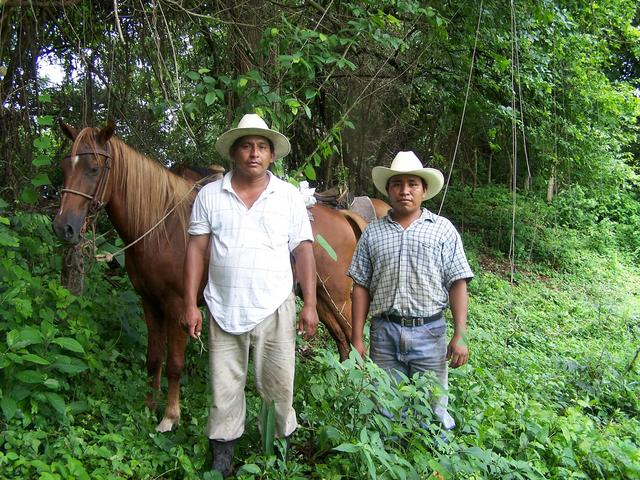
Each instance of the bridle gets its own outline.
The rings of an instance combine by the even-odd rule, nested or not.
[[[110,166],[112,158],[109,152],[105,150],[90,150],[78,152],[74,156],[99,155],[105,158],[105,163],[97,182],[96,187],[92,195],[87,193],[68,188],[63,188],[59,191],[62,193],[70,193],[84,197],[90,200],[89,213],[92,214],[98,211],[104,204],[104,195],[110,172]],[[71,154],[63,158],[71,158]]]

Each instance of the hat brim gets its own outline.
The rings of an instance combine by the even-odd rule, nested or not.
[[[289,140],[282,134],[273,130],[269,130],[262,128],[235,128],[227,131],[218,137],[215,146],[216,151],[225,158],[231,160],[230,153],[230,148],[237,139],[246,136],[260,136],[270,139],[274,146],[274,160],[284,157],[290,153],[291,148]]]
[[[443,175],[439,170],[431,168],[423,168],[418,170],[406,171],[401,171],[393,170],[387,167],[378,166],[372,169],[372,177],[374,185],[379,192],[388,197],[388,193],[386,189],[387,183],[390,178],[397,175],[414,175],[423,179],[427,185],[427,189],[421,201],[427,200],[435,196],[440,192],[444,185],[444,179]]]

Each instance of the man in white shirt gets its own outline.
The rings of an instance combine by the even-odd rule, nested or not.
[[[184,264],[184,289],[185,313],[182,324],[192,338],[199,338],[202,327],[202,317],[197,305],[197,293],[204,270],[205,259],[209,248],[208,280],[204,294],[209,313],[209,347],[212,396],[207,433],[213,455],[213,468],[225,476],[231,475],[234,443],[243,434],[246,408],[244,392],[248,365],[249,347],[253,348],[257,391],[262,398],[275,404],[277,437],[287,438],[297,427],[295,412],[292,406],[295,357],[296,313],[290,255],[295,259],[297,280],[301,286],[304,302],[296,330],[307,338],[315,334],[317,327],[315,265],[312,247],[313,237],[303,198],[295,187],[275,177],[268,169],[272,162],[290,153],[290,144],[285,136],[270,129],[258,115],[246,114],[237,127],[222,134],[217,141],[215,150],[232,161],[232,170],[223,179],[204,186],[195,200],[188,232],[190,236]]]

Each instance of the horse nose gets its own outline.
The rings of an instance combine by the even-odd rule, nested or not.
[[[56,235],[61,239],[65,241],[73,244],[78,243],[79,239],[78,231],[73,225],[69,223],[59,222],[57,220],[53,222],[53,228]]]

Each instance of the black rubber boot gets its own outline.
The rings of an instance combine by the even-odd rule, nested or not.
[[[232,440],[226,442],[210,439],[209,442],[213,458],[212,469],[222,474],[223,478],[227,478],[231,475],[233,470],[232,465],[232,461],[236,440]]]

